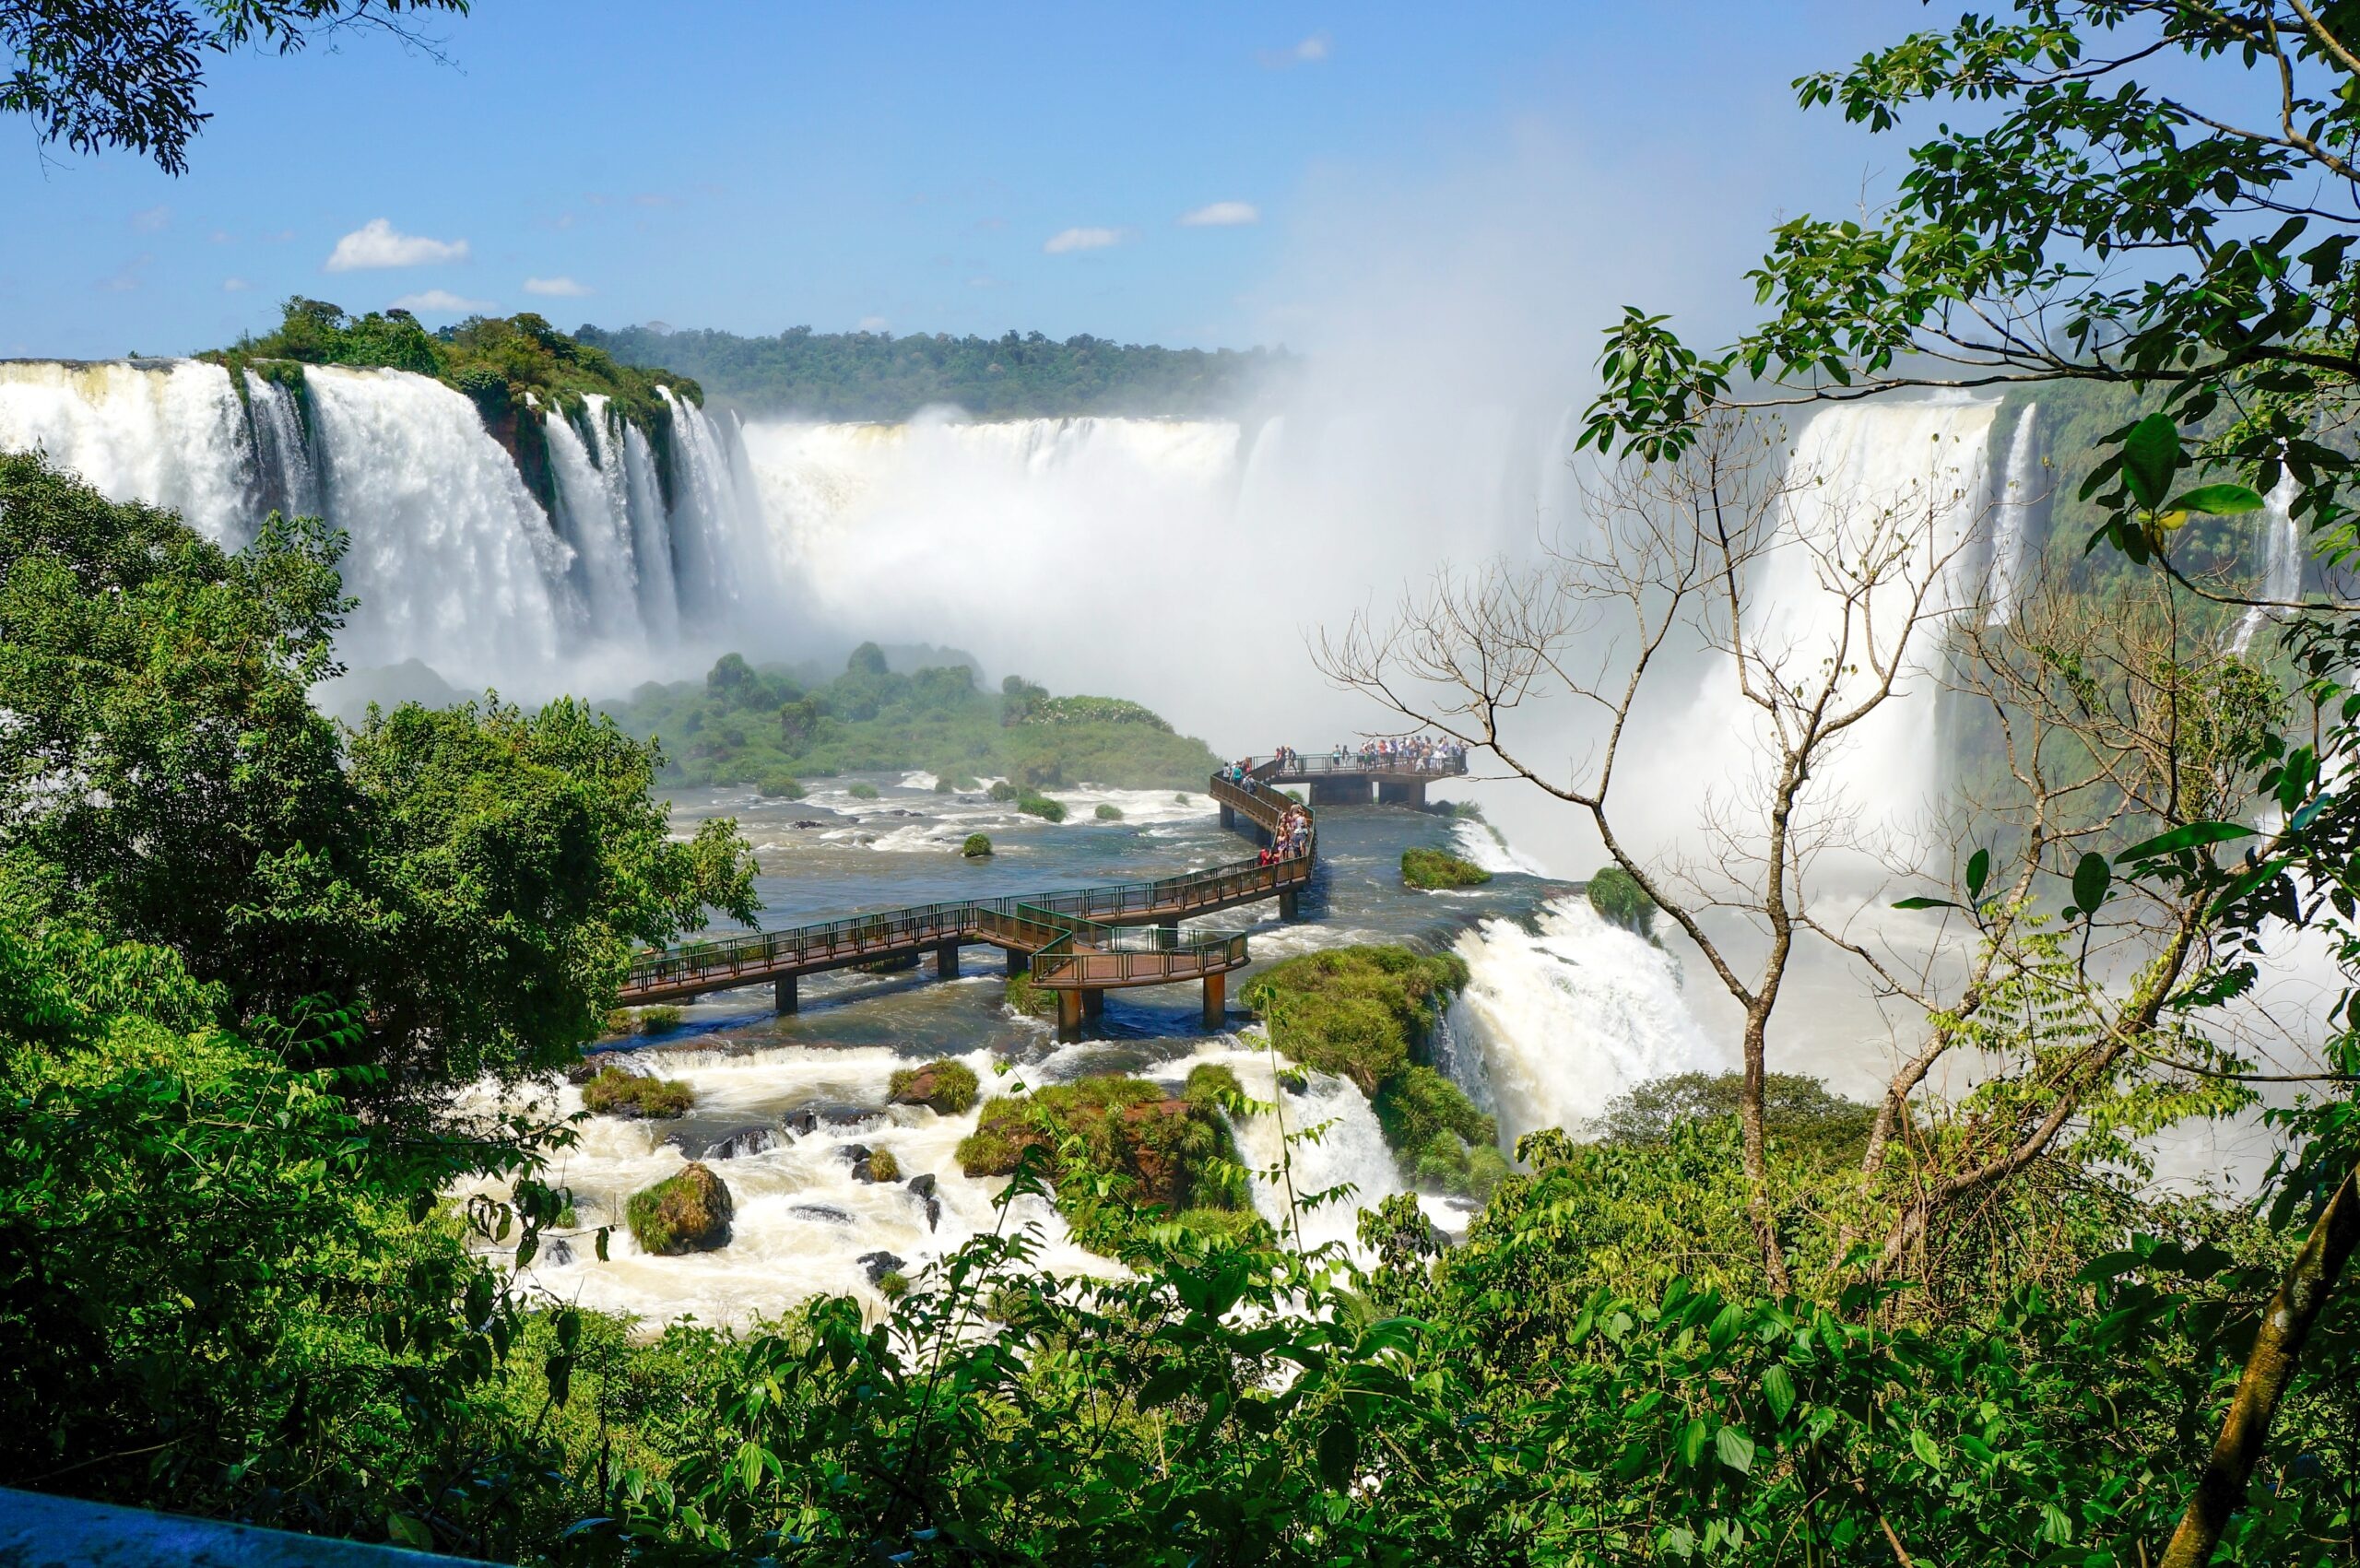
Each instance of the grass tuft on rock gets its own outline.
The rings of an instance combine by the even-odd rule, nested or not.
[[[854,783],[848,786],[847,793],[853,798],[864,800],[875,800],[879,798],[880,792],[875,784],[863,781]]]
[[[1093,815],[1095,819],[1102,822],[1119,822],[1125,819],[1125,814],[1121,808],[1110,803],[1102,803],[1096,806]]]
[[[936,1059],[917,1067],[897,1069],[891,1075],[889,1102],[926,1106],[942,1115],[962,1114],[974,1106],[979,1095],[979,1079],[974,1070],[963,1063],[949,1059]]]
[[[759,794],[765,798],[793,800],[802,799],[807,792],[800,781],[788,774],[777,773],[765,776],[757,786]]]
[[[1067,808],[1062,803],[1028,787],[1019,793],[1015,804],[1020,811],[1038,817],[1051,823],[1061,823],[1067,819]]]
[[[685,1009],[678,1006],[663,1005],[641,1008],[637,1016],[635,1028],[640,1034],[652,1036],[674,1032],[685,1022]]]
[[[582,1087],[584,1107],[594,1114],[611,1114],[629,1119],[672,1119],[683,1114],[693,1102],[693,1091],[683,1082],[633,1075],[609,1065]]]
[[[690,1162],[678,1173],[630,1197],[626,1208],[626,1221],[641,1250],[657,1256],[675,1256],[692,1251],[712,1250],[728,1244],[735,1204],[725,1182],[702,1162]]]
[[[1618,866],[1609,866],[1597,871],[1587,882],[1587,895],[1594,910],[1604,919],[1643,937],[1653,937],[1652,925],[1657,907],[1636,879]]]
[[[988,858],[994,855],[993,843],[987,835],[979,832],[969,835],[963,843],[961,852],[963,856],[970,859]]]
[[[1493,874],[1462,858],[1433,848],[1414,847],[1403,851],[1399,866],[1404,883],[1410,888],[1423,890],[1452,890],[1481,886],[1491,881]]]

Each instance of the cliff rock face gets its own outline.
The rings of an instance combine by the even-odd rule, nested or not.
[[[633,1237],[643,1251],[659,1256],[674,1256],[689,1252],[717,1249],[729,1242],[734,1206],[728,1186],[702,1162],[690,1162],[676,1174],[631,1196],[627,1205],[627,1220]]]

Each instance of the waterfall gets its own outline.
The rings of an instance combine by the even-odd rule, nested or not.
[[[2278,605],[2293,601],[2301,589],[2302,553],[2299,528],[2291,513],[2297,491],[2292,473],[2286,473],[2265,499],[2264,508],[2257,514],[2257,541],[2265,562],[2257,597]],[[2238,621],[2232,639],[2231,652],[2244,654],[2262,623],[2281,613],[2262,604],[2248,607]]]
[[[1490,919],[1458,940],[1457,951],[1469,964],[1471,983],[1451,1009],[1452,1033],[1480,1055],[1481,1073],[1454,1072],[1473,1093],[1478,1087],[1499,1114],[1503,1147],[1540,1127],[1556,1126],[1578,1133],[1615,1098],[1647,1079],[1687,1071],[1715,1071],[1723,1067],[1682,1001],[1675,965],[1663,949],[1599,916],[1581,894],[1552,901],[1530,927],[1508,919]]]
[[[2031,555],[2030,537],[2031,515],[2039,499],[2034,487],[2037,455],[2036,405],[2026,405],[2011,442],[1994,515],[1990,569],[1988,580],[1988,625],[2006,625],[2012,619],[2024,586]]]
[[[170,507],[206,536],[233,547],[246,543],[267,513],[321,516],[347,533],[346,586],[360,601],[339,642],[339,655],[355,669],[419,659],[462,688],[490,684],[528,698],[615,675],[645,678],[647,654],[693,640],[674,657],[685,665],[743,641],[752,653],[783,643],[776,549],[734,419],[675,401],[663,442],[625,423],[604,396],[590,396],[579,425],[555,411],[527,408],[547,437],[553,513],[533,495],[470,400],[433,379],[393,371],[304,366],[298,385],[245,371],[241,387],[223,368],[194,360],[95,362],[0,361],[0,450],[39,449],[112,499]]]

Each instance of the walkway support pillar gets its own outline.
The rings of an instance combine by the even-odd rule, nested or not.
[[[1157,926],[1159,945],[1165,948],[1173,948],[1178,946],[1179,924],[1177,920],[1163,922]]]
[[[784,1015],[796,1013],[798,1009],[797,977],[790,974],[777,978],[773,984],[774,1013]]]
[[[1057,1011],[1057,1032],[1060,1041],[1069,1042],[1080,1038],[1082,1015],[1081,996],[1077,990],[1061,989],[1056,992]]]
[[[1026,973],[1028,967],[1028,955],[1015,949],[1004,949],[1007,976],[1013,977]]]
[[[1292,887],[1280,890],[1279,896],[1280,920],[1291,922],[1298,919],[1298,902],[1299,890]]]
[[[959,975],[960,953],[960,944],[955,941],[947,941],[938,945],[936,950],[936,971],[938,978],[945,980],[956,979]]]
[[[1403,805],[1422,808],[1426,803],[1426,780],[1380,781],[1377,785],[1378,797],[1381,804]]]
[[[1220,826],[1226,831],[1233,831],[1236,823],[1235,808],[1225,802],[1219,807]]]
[[[1088,988],[1080,991],[1081,1005],[1084,1017],[1093,1020],[1103,1017],[1104,993],[1103,988]]]
[[[1225,1024],[1225,1003],[1226,973],[1218,972],[1207,974],[1203,982],[1203,1023],[1206,1030],[1219,1032]]]

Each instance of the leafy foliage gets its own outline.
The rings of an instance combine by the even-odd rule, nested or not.
[[[1619,866],[1607,866],[1595,872],[1587,882],[1587,895],[1592,906],[1602,918],[1644,937],[1651,936],[1656,905],[1635,878]]]
[[[581,1088],[584,1109],[594,1114],[612,1114],[631,1118],[669,1119],[682,1115],[693,1102],[693,1093],[685,1083],[627,1072],[609,1064]]]
[[[1424,847],[1412,847],[1403,851],[1400,861],[1402,880],[1410,888],[1422,890],[1460,889],[1483,885],[1492,880],[1492,874],[1463,859],[1442,851]]]

